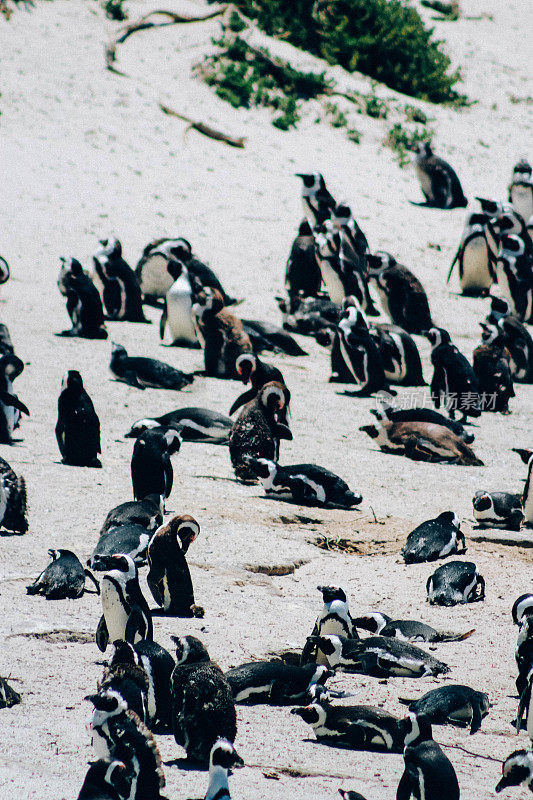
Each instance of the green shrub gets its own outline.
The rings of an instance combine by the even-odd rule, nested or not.
[[[106,16],[110,19],[118,21],[125,21],[128,17],[127,13],[123,7],[124,0],[106,0],[103,2],[103,6]]]
[[[347,118],[345,113],[340,110],[336,104],[332,103],[326,103],[325,108],[326,114],[329,121],[331,125],[335,128],[346,127],[348,122]]]
[[[406,105],[404,109],[406,117],[408,121],[420,123],[425,124],[427,123],[427,116],[422,110],[415,107],[411,105]]]
[[[364,111],[369,117],[380,119],[387,119],[389,109],[387,103],[379,98],[374,92],[373,92],[363,96]]]
[[[460,71],[449,72],[450,60],[442,48],[442,43],[433,38],[433,29],[426,29],[419,13],[404,0],[291,0],[239,0],[238,7],[244,14],[257,20],[259,25],[267,34],[286,38],[295,45],[326,59],[330,64],[338,64],[351,71],[358,70],[403,93],[434,102],[463,102],[467,99],[453,88],[460,79]]]
[[[417,127],[413,129],[407,129],[403,127],[401,123],[395,123],[388,132],[383,144],[392,149],[401,168],[403,168],[410,163],[409,152],[413,150],[415,144],[422,141],[430,143],[434,134],[430,129]]]

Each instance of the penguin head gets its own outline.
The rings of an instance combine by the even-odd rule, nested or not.
[[[317,586],[317,590],[322,593],[324,603],[330,603],[336,600],[339,600],[343,602],[347,602],[347,598],[345,593],[341,587],[335,586]]]
[[[232,743],[228,740],[224,738],[219,738],[212,747],[210,752],[209,763],[210,768],[219,767],[226,770],[244,767],[244,761],[236,751]]]
[[[272,415],[283,410],[290,402],[290,392],[286,386],[276,381],[272,381],[265,384],[259,393],[259,400],[262,406]]]
[[[331,218],[334,225],[338,228],[347,225],[352,217],[352,213],[350,208],[347,204],[341,203],[336,206],[332,213]]]
[[[6,283],[10,276],[10,270],[9,265],[4,258],[0,257],[0,284]]]
[[[339,328],[346,332],[346,336],[353,329],[360,331],[368,331],[369,329],[368,322],[360,306],[348,305],[340,315]],[[349,298],[345,298],[344,302]]]
[[[127,351],[125,347],[115,342],[112,342],[112,358],[116,359],[123,357],[127,357]]]
[[[325,327],[320,329],[315,332],[315,341],[321,346],[328,348],[332,347],[334,340],[335,336],[334,331],[330,328]]]
[[[474,510],[480,512],[491,510],[493,506],[493,500],[491,496],[487,493],[483,491],[477,491],[472,501]]]
[[[523,241],[519,236],[513,235],[507,235],[503,234],[500,239],[501,249],[512,253],[515,255],[519,255],[524,253],[525,249],[525,245]]]
[[[490,324],[483,322],[478,323],[482,329],[481,342],[484,345],[488,345],[493,344],[499,339],[501,339],[501,332],[496,324]]]
[[[370,438],[375,439],[379,438],[380,432],[376,425],[365,425],[359,427],[359,431],[367,433]]]
[[[96,786],[100,787],[104,784],[112,786],[119,795],[125,797],[129,795],[131,780],[128,779],[129,770],[123,762],[117,760],[109,761],[102,759],[90,765],[85,781],[93,787]]]
[[[457,530],[459,530],[460,524],[459,518],[455,512],[451,511],[445,511],[440,514],[435,520],[442,524],[450,525]]]
[[[205,662],[211,661],[207,650],[200,640],[193,636],[188,635],[183,637],[170,636],[176,647],[176,664],[179,666],[185,664]]]
[[[532,167],[526,158],[521,158],[513,168],[513,175],[522,177],[523,176],[531,176],[533,171]]]
[[[322,690],[327,680],[335,674],[333,670],[328,669],[325,665],[316,665],[310,664],[309,667],[315,667],[309,683],[308,690],[309,692],[314,687],[320,686]],[[318,699],[320,695],[319,691],[314,699]]]
[[[277,465],[275,462],[265,458],[254,458],[244,454],[243,460],[259,478],[266,479],[270,477],[275,477],[277,469]]]
[[[179,539],[181,550],[186,553],[190,545],[198,536],[200,532],[200,525],[192,516],[184,514],[185,515],[176,515],[158,529],[154,535],[168,535]]]
[[[117,259],[122,257],[122,245],[120,241],[117,237],[112,235],[99,241],[102,246],[105,254],[108,258],[113,258]]]
[[[339,793],[344,800],[366,800],[360,793],[353,791],[349,790],[339,789]]]
[[[125,438],[137,438],[143,433],[147,430],[155,428],[160,427],[158,420],[148,418],[144,418],[134,422],[129,432],[125,434]]]
[[[404,746],[406,747],[418,744],[423,741],[432,740],[432,728],[428,717],[422,714],[416,714],[411,712],[408,717],[401,721],[401,726],[404,737]]]
[[[168,428],[163,434],[163,439],[166,445],[166,449],[169,455],[172,455],[178,453],[181,447],[182,440],[179,431],[172,428]]]
[[[132,558],[128,555],[124,554],[104,555],[96,554],[92,559],[92,568],[97,571],[111,572],[118,573],[123,573],[128,579],[137,577],[137,568]]]
[[[397,263],[392,255],[384,251],[378,251],[374,254],[367,254],[368,273],[369,277],[378,277],[382,272],[388,268],[396,265]]]
[[[61,554],[62,551],[61,551],[57,549],[48,549],[48,554],[52,560],[53,561],[54,561],[60,558]]]
[[[244,353],[239,355],[235,363],[236,371],[244,385],[249,382],[253,373],[256,369],[258,360],[256,355],[252,353]]]
[[[327,716],[327,711],[320,703],[316,702],[304,707],[296,707],[291,709],[290,713],[301,717],[307,724],[314,725],[323,725]]]
[[[68,390],[75,394],[79,394],[83,388],[83,381],[81,375],[78,371],[74,370],[68,370],[64,375],[62,380],[61,387],[61,392]]]
[[[514,603],[512,609],[512,617],[515,625],[521,625],[523,619],[527,616],[533,616],[533,594],[527,593],[518,597]]]
[[[531,459],[533,455],[533,449],[521,448],[512,448],[512,451],[517,453],[520,457],[523,463],[527,465]]]
[[[416,153],[418,157],[422,159],[431,157],[433,155],[433,151],[429,142],[417,142],[412,149]]]
[[[103,691],[94,694],[85,696],[83,699],[92,703],[96,712],[100,712],[100,715],[104,720],[110,717],[118,714],[127,709],[126,701],[116,692],[110,691]]]
[[[483,212],[492,215],[504,213],[506,210],[511,208],[510,204],[503,203],[492,199],[477,197],[476,195],[475,199],[480,203]]]
[[[301,237],[308,236],[312,236],[312,230],[309,223],[306,218],[300,223],[298,231],[298,236]]]
[[[323,176],[319,173],[296,173],[296,177],[300,177],[303,183],[303,188],[309,190],[317,191],[322,188],[325,188],[325,182]]]
[[[356,618],[352,621],[356,628],[360,628],[378,634],[388,623],[392,621],[392,618],[380,612],[371,612]]]
[[[167,271],[173,280],[177,280],[181,276],[185,269],[183,263],[173,258],[167,262]]]
[[[307,641],[316,646],[327,656],[337,655],[339,658],[342,650],[342,643],[340,638],[334,634],[328,634],[323,636],[313,636],[307,637]]]
[[[422,335],[426,337],[430,343],[433,349],[434,349],[443,344],[447,344],[451,343],[451,338],[449,332],[442,328],[433,327],[427,331],[422,332]]]
[[[83,273],[83,268],[80,262],[76,259],[72,257],[68,259],[62,259],[65,265],[73,276],[81,276]]]
[[[499,793],[509,786],[517,786],[530,780],[533,776],[533,756],[531,751],[521,750],[517,750],[510,754],[502,766],[502,777],[494,790]]]
[[[205,287],[196,295],[196,301],[193,305],[192,310],[193,313],[201,322],[207,313],[215,317],[224,307],[224,301],[222,295],[217,289],[210,287]]]
[[[511,313],[511,307],[508,299],[503,297],[491,296],[491,313],[500,317],[508,317]]]
[[[115,640],[113,643],[113,649],[110,661],[110,665],[112,666],[116,664],[122,664],[139,665],[139,658],[133,647],[133,645],[123,640]]]
[[[169,251],[172,256],[179,261],[188,262],[192,256],[192,246],[190,242],[184,238],[179,238],[170,242],[169,247]]]

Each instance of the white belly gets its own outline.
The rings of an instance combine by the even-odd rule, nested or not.
[[[197,336],[193,318],[192,310],[191,289],[189,281],[180,277],[174,283],[166,295],[167,309],[167,322],[169,326],[173,340],[184,340],[194,344],[197,340]]]
[[[416,173],[418,178],[423,192],[431,199],[433,199],[432,185],[431,180],[426,172],[420,168],[420,167],[417,163],[415,167]]]
[[[533,523],[533,486],[530,484],[533,484],[533,476],[530,481],[528,497],[524,498],[524,512],[525,518],[528,523]]]
[[[9,405],[3,406],[6,420],[7,429],[10,436],[13,434],[16,424],[20,417],[20,411],[13,406]],[[6,390],[9,394],[13,394],[13,387],[11,382],[6,376]]]
[[[123,640],[125,636],[125,632],[128,616],[120,600],[120,598],[113,584],[104,578],[102,581],[101,595],[103,611],[109,635],[109,640],[111,643],[118,639]]]
[[[344,288],[340,279],[336,272],[332,268],[328,261],[320,259],[320,267],[326,288],[332,302],[339,304],[341,304],[345,296]]]
[[[492,284],[492,279],[489,270],[489,264],[487,246],[483,238],[475,238],[468,243],[464,251],[462,261],[462,274],[460,278],[461,289],[482,289],[489,288]]]
[[[174,281],[172,277],[167,270],[168,259],[163,255],[155,255],[148,259],[142,268],[141,283],[141,289],[144,294],[154,295],[163,298],[172,285]]]
[[[533,186],[525,186],[517,185],[512,187],[511,192],[511,201],[514,208],[523,218],[526,222],[533,214]]]

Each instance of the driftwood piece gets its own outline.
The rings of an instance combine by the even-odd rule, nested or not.
[[[189,117],[180,113],[159,102],[160,109],[166,114],[177,118],[188,123],[188,129],[193,129],[212,139],[224,142],[232,147],[241,148],[245,146],[246,137],[233,137],[226,134],[211,127],[200,121],[196,121]]]
[[[426,7],[436,11],[451,21],[455,21],[459,19],[460,13],[459,3],[458,0],[451,0],[451,2],[443,2],[440,0],[421,0],[421,4]]]

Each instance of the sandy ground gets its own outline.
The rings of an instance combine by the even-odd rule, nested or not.
[[[199,377],[187,392],[139,391],[113,381],[108,370],[111,339],[122,342],[132,354],[153,355],[188,370],[201,367],[201,352],[162,348],[158,340],[158,313],[148,310],[154,325],[109,324],[109,342],[59,339],[53,335],[68,325],[64,301],[56,287],[59,255],[75,255],[88,267],[99,238],[112,230],[123,242],[125,257],[134,265],[146,243],[159,235],[185,235],[214,267],[231,293],[245,299],[239,314],[279,321],[274,295],[282,289],[284,265],[300,216],[298,171],[322,170],[335,197],[349,201],[373,248],[388,250],[417,273],[427,288],[434,316],[469,356],[476,345],[487,302],[458,297],[455,280],[446,288],[445,277],[462,230],[464,211],[441,212],[409,205],[421,197],[412,169],[400,170],[381,141],[390,123],[354,116],[364,138],[357,147],[328,125],[314,125],[318,106],[310,103],[298,130],[284,134],[271,126],[268,111],[232,110],[190,75],[190,67],[208,50],[218,22],[144,32],[132,37],[120,48],[118,66],[130,77],[119,77],[104,69],[103,45],[114,28],[94,0],[54,0],[0,20],[2,184],[0,251],[11,265],[12,279],[1,290],[1,315],[27,368],[15,386],[32,413],[21,425],[21,442],[0,452],[27,480],[31,523],[28,535],[0,539],[0,675],[11,675],[24,703],[0,714],[0,786],[4,797],[55,800],[76,797],[92,753],[86,726],[89,709],[82,696],[94,690],[102,660],[92,638],[101,611],[98,597],[56,602],[26,596],[25,587],[46,564],[48,547],[67,547],[87,558],[108,509],[131,497],[130,462],[132,443],[122,437],[134,419],[194,403],[226,412],[241,386]],[[277,358],[292,393],[293,442],[281,445],[284,463],[313,460],[335,470],[365,496],[361,510],[350,512],[305,509],[264,499],[261,489],[235,484],[226,448],[185,443],[175,462],[175,482],[168,509],[196,516],[203,531],[189,552],[197,600],[206,610],[205,620],[155,620],[155,638],[169,648],[171,634],[197,634],[224,668],[281,647],[301,645],[321,605],[316,584],[340,583],[348,593],[353,615],[373,608],[457,631],[477,628],[466,642],[439,645],[436,654],[452,667],[444,680],[381,680],[339,675],[332,684],[353,691],[357,702],[378,703],[401,715],[400,696],[416,697],[444,682],[464,682],[489,693],[494,706],[478,735],[446,727],[434,730],[457,770],[463,800],[493,797],[503,758],[528,740],[524,733],[517,740],[509,723],[515,711],[512,604],[518,594],[532,590],[531,549],[472,539],[471,498],[477,489],[520,491],[526,470],[510,447],[531,445],[532,387],[519,385],[510,416],[485,414],[476,430],[476,450],[487,466],[470,468],[417,464],[380,453],[357,427],[370,421],[371,400],[353,400],[329,382],[329,356],[311,341],[302,339],[310,358]],[[526,30],[529,0],[463,0],[467,14],[489,13],[494,18],[435,24],[463,78],[465,92],[479,103],[462,112],[428,106],[437,151],[453,161],[468,195],[503,197],[513,164],[531,147],[531,89]],[[372,800],[393,798],[403,767],[402,756],[359,753],[316,745],[303,722],[282,709],[240,707],[237,746],[247,765],[231,778],[234,798],[335,798],[339,786],[356,789]],[[416,524],[449,508],[461,515],[469,549],[488,585],[485,603],[445,610],[425,603],[425,582],[435,565],[404,566],[398,554],[406,535]],[[61,466],[54,434],[60,379],[67,368],[80,369],[102,422],[102,471]],[[207,775],[178,768],[183,753],[170,736],[160,736],[169,799],[204,796]],[[160,114],[157,99],[232,133],[248,137],[246,150],[234,150],[190,131],[184,138],[184,124]],[[316,537],[355,537],[361,551],[353,556],[317,548]],[[130,2],[131,17],[157,7],[192,11],[204,7],[190,2]],[[294,573],[276,578],[247,568],[294,565]],[[368,80],[336,72],[347,86],[368,86]],[[427,381],[431,376],[427,342],[419,339]],[[301,772],[298,778],[281,771],[289,766]],[[515,789],[501,798],[526,796]]]

